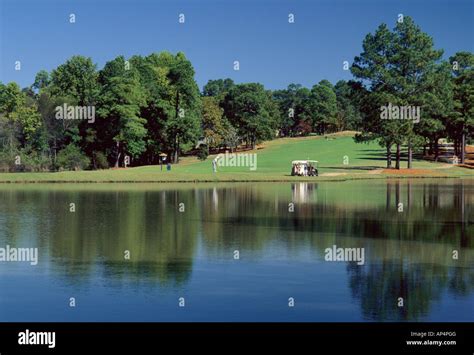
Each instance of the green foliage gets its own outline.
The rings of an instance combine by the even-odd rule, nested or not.
[[[27,142],[31,142],[42,125],[41,117],[38,111],[36,103],[29,100],[25,92],[22,92],[16,83],[10,83],[6,85],[0,84],[0,142],[3,142],[3,148],[8,147],[11,153],[18,145],[26,145]]]
[[[10,151],[0,151],[0,172],[40,172],[49,171],[51,168],[51,161],[47,155],[32,150],[30,146],[25,148],[17,149]]]
[[[57,160],[57,164],[60,170],[64,169],[65,170],[83,170],[87,168],[90,163],[90,159],[82,152],[80,148],[73,144],[69,144],[69,145],[58,153]]]
[[[451,79],[446,70],[446,66],[439,62],[443,51],[433,49],[433,39],[422,31],[411,18],[406,16],[402,22],[397,22],[393,32],[389,30],[385,24],[381,25],[374,34],[368,34],[363,43],[363,52],[355,58],[351,70],[354,76],[361,80],[360,84],[368,86],[369,91],[361,101],[361,110],[364,116],[362,129],[367,132],[367,136],[378,139],[381,144],[387,147],[387,165],[390,165],[390,151],[392,144],[399,146],[406,143],[413,147],[413,142],[420,142],[420,134],[436,142],[444,128],[444,122],[452,111],[452,98]],[[380,120],[380,108],[389,104],[403,106],[422,106],[422,123],[415,128],[413,120]],[[397,154],[397,167],[399,167],[401,155]]]
[[[330,82],[326,80],[322,80],[318,84],[313,86],[310,96],[311,101],[310,106],[312,110],[312,123],[315,131],[322,134],[338,131],[340,128],[337,123],[337,97],[334,88]]]
[[[210,96],[218,98],[222,98],[235,84],[233,80],[228,78],[227,79],[209,80],[208,83],[204,86],[203,91],[203,96]]]
[[[24,98],[21,93],[20,87],[15,83],[11,82],[6,85],[0,83],[0,112],[1,112],[7,115],[11,114],[17,110],[22,104],[24,100]]]
[[[275,103],[271,99],[271,94],[267,92],[261,84],[253,83],[247,84],[240,84],[233,87],[225,97],[224,110],[226,116],[232,125],[237,128],[240,136],[246,141],[248,145],[254,148],[257,142],[263,140],[272,139],[278,126],[278,109]]]
[[[109,168],[109,163],[106,156],[103,152],[94,152],[93,154],[92,161],[94,169],[105,169]]]
[[[238,130],[227,121],[224,122],[225,131],[224,129],[225,134],[223,137],[223,142],[225,147],[227,147],[232,151],[233,151],[237,148],[241,141],[240,136],[239,138]]]
[[[35,151],[22,150],[19,155],[21,159],[21,164],[17,167],[16,171],[33,172],[41,172],[50,170],[51,162],[49,158],[44,154],[39,153]]]
[[[34,83],[32,84],[32,88],[39,90],[40,90],[47,87],[48,86],[50,82],[50,78],[49,73],[45,70],[40,70],[36,75]]]
[[[119,165],[120,158],[126,155],[136,158],[145,151],[146,145],[145,138],[148,130],[145,128],[146,120],[140,116],[141,108],[146,104],[146,97],[143,88],[140,84],[138,73],[134,70],[126,70],[125,59],[121,56],[105,64],[104,69],[99,73],[102,86],[98,104],[99,126],[106,126],[104,132],[105,136],[99,133],[100,138],[109,151],[115,151],[116,166]]]
[[[446,134],[446,125],[449,118],[453,113],[454,108],[453,103],[453,85],[449,63],[443,62],[438,65],[434,65],[424,77],[422,83],[423,91],[419,98],[423,107],[420,121],[415,128],[415,133],[432,141],[436,140],[442,137]]]
[[[467,139],[474,136],[474,54],[467,52],[459,52],[449,59],[452,66],[452,72],[454,76],[454,91],[453,95],[454,99],[454,107],[456,114],[451,116],[448,124],[451,129],[453,138],[457,136],[458,138],[463,134],[467,135]]]
[[[305,135],[311,133],[311,126],[309,126],[309,131],[307,126],[311,121],[310,90],[301,86],[300,84],[290,84],[286,90],[278,90],[273,92],[273,98],[278,105],[280,113],[280,134],[283,136],[292,136]]]
[[[336,95],[337,103],[336,126],[337,130],[359,130],[362,122],[362,117],[360,110],[361,101],[365,93],[363,87],[358,83],[351,81],[347,82],[343,80],[339,80],[334,87]]]
[[[201,124],[200,120],[201,106],[199,91],[198,87],[194,79],[194,70],[189,60],[180,52],[175,57],[169,71],[168,77],[171,88],[172,96],[172,102],[174,109],[173,113],[168,119],[166,123],[166,130],[171,141],[173,150],[172,161],[176,163],[178,162],[180,151],[180,145],[192,142],[196,142],[201,134]]]
[[[95,101],[98,90],[96,66],[92,61],[92,59],[81,56],[74,56],[51,72],[51,77],[50,90],[53,95],[67,96],[76,100],[78,105],[92,105]]]
[[[225,119],[223,116],[223,109],[219,105],[217,101],[214,97],[203,97],[202,102],[202,125],[204,136],[206,142],[209,147],[214,149],[218,147],[223,144],[225,138],[226,132],[226,128]]]
[[[197,154],[198,159],[202,161],[206,160],[209,155],[209,149],[208,145],[204,144],[201,144],[198,149]]]

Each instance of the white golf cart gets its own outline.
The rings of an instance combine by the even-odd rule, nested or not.
[[[318,172],[317,165],[318,161],[314,160],[296,160],[292,162],[291,176],[318,176]]]

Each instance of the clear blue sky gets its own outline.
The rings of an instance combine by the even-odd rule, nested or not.
[[[435,47],[445,49],[445,59],[459,50],[474,51],[474,0],[229,0],[6,0],[0,0],[0,82],[16,81],[22,86],[31,85],[38,70],[51,70],[73,55],[91,56],[100,70],[107,61],[121,54],[127,57],[135,54],[146,55],[164,50],[174,52],[183,51],[193,64],[196,71],[196,80],[201,88],[210,79],[230,77],[237,82],[259,82],[271,89],[284,88],[290,83],[300,83],[309,87],[323,79],[327,79],[334,83],[338,80],[351,78],[350,72],[342,70],[342,61],[350,61],[361,52],[361,43],[366,34],[375,30],[379,24],[386,23],[393,29],[398,13],[412,16],[417,24],[434,38]],[[179,13],[185,13],[186,24],[178,24]],[[233,71],[233,60],[240,60],[240,71]],[[76,24],[69,24],[69,13],[76,14]],[[295,24],[288,24],[288,13],[295,14]],[[15,60],[21,60],[21,71],[14,71]]]

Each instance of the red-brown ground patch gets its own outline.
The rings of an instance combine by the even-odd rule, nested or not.
[[[429,169],[384,169],[382,174],[397,175],[403,175],[422,176],[438,176],[442,175]]]

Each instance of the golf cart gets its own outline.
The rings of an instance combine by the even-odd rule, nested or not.
[[[292,161],[292,166],[291,175],[294,176],[318,176],[318,174],[317,165],[318,161],[312,160],[294,160],[296,161]]]

